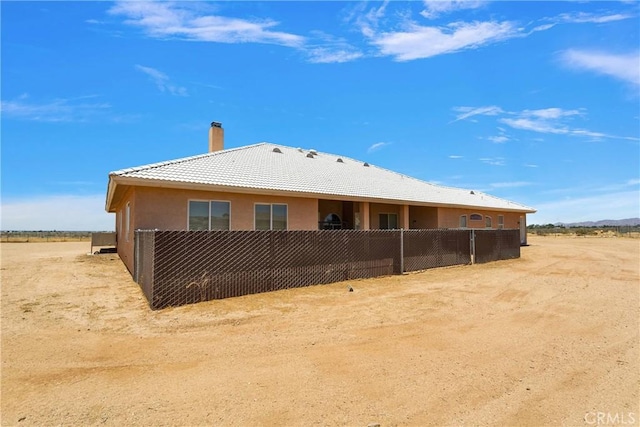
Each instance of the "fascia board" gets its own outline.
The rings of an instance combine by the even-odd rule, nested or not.
[[[388,199],[369,197],[347,196],[337,194],[325,193],[305,192],[248,187],[217,185],[213,184],[195,183],[144,178],[137,178],[112,175],[109,182],[109,193],[107,199],[107,209],[109,212],[110,204],[117,185],[124,185],[188,190],[232,192],[236,193],[308,198],[326,198],[337,199],[345,201],[364,202],[433,207],[458,208],[470,208],[509,212],[531,213],[535,213],[537,210],[530,209],[487,207],[476,205],[472,205],[449,203],[422,202],[418,201],[393,199]]]

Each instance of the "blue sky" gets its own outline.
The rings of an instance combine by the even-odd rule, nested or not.
[[[2,92],[2,224],[2,229],[113,230],[114,218],[103,211],[109,171],[207,152],[208,123],[215,120],[224,123],[226,148],[265,141],[348,156],[434,183],[483,191],[539,209],[529,224],[640,217],[640,6],[638,2],[497,2],[471,1],[358,2],[1,2]]]

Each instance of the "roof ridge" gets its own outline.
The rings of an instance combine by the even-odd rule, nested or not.
[[[331,153],[319,152],[317,154],[327,154],[332,156],[350,160],[357,162],[366,163],[371,167],[405,178],[417,181],[438,188],[445,190],[466,191],[472,192],[475,195],[487,196],[500,201],[505,202],[508,204],[521,206],[530,209],[534,208],[500,197],[476,189],[456,187],[439,184],[434,183],[389,169],[364,161],[355,159],[349,157],[336,155]]]
[[[136,167],[122,169],[111,172],[109,175],[121,175],[127,173],[135,172],[152,169],[169,165],[177,164],[201,158],[208,157],[241,150],[267,144],[264,142],[243,146],[235,147],[219,151],[210,152],[166,161],[153,163]]]
[[[414,177],[410,175],[401,173],[397,171],[376,165],[364,160],[361,160],[346,156],[344,156],[312,149],[301,149],[306,151],[316,151],[320,155],[324,154],[345,160],[349,160],[358,163],[367,164],[371,167],[400,176],[406,178],[425,183],[432,186],[441,188],[446,189],[463,190],[467,190],[467,189],[458,187],[447,186],[438,184]],[[289,148],[295,150],[299,150],[300,148],[291,147],[286,145],[269,143],[263,143],[277,146]],[[469,191],[473,191],[475,190],[468,189]]]

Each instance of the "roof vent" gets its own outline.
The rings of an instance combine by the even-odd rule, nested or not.
[[[313,154],[311,153],[309,153],[305,156],[308,158],[314,158]]]
[[[344,163],[344,161],[340,158],[339,157],[336,161],[339,163]]]
[[[297,149],[298,152],[302,153],[303,151],[303,149],[299,147]]]
[[[471,196],[472,195],[475,195],[475,192],[474,191],[470,191]]]
[[[363,165],[363,166],[368,167],[370,166],[369,163],[365,162]]]
[[[222,127],[222,123],[221,122],[217,122],[213,121],[212,123],[211,121],[211,127],[215,127],[220,128]]]
[[[282,151],[277,147],[275,147],[272,151],[275,153],[282,153]]]
[[[315,149],[311,149],[309,150],[312,155],[317,155],[318,153]]]

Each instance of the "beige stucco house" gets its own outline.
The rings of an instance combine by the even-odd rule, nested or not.
[[[219,123],[213,122],[209,134],[209,152],[206,154],[110,172],[106,202],[106,211],[116,213],[117,251],[129,269],[133,271],[134,229],[186,230],[220,229],[239,230],[288,229],[290,230],[351,229],[499,228],[521,229],[521,243],[526,244],[526,214],[536,212],[532,208],[478,191],[436,185],[356,160],[331,154],[267,143],[224,149],[224,131]]]

